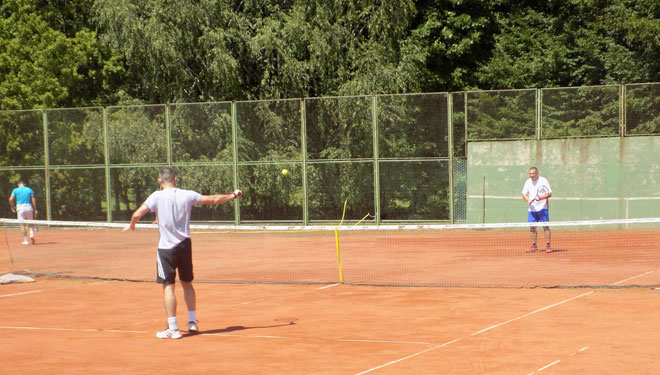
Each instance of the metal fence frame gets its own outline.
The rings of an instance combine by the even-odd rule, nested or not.
[[[311,100],[326,100],[332,97],[281,99],[300,102],[301,140],[302,151],[300,160],[277,160],[272,163],[292,163],[299,164],[302,170],[303,212],[302,224],[306,225],[310,224],[308,204],[309,200],[307,168],[313,164],[352,162],[373,162],[373,176],[375,217],[372,222],[379,225],[382,221],[380,204],[381,188],[379,169],[381,162],[410,161],[443,161],[449,164],[449,220],[434,220],[434,222],[454,222],[466,220],[460,213],[464,208],[458,207],[459,214],[457,214],[457,205],[464,205],[465,198],[456,196],[455,173],[466,174],[465,165],[467,141],[478,141],[505,140],[510,138],[502,137],[490,139],[469,138],[468,108],[470,96],[501,92],[505,90],[499,91],[484,91],[428,93],[415,94],[359,96],[359,98],[368,98],[371,102],[371,128],[373,139],[373,157],[343,160],[309,158],[307,151],[307,103]],[[172,157],[172,138],[171,107],[177,105],[206,103],[170,103],[153,105],[70,108],[79,110],[90,109],[102,111],[103,124],[104,164],[55,165],[51,163],[48,137],[49,121],[48,114],[67,109],[53,109],[22,111],[0,111],[0,113],[17,112],[32,112],[41,113],[43,131],[44,155],[43,165],[0,165],[0,171],[15,170],[43,170],[45,174],[46,204],[47,218],[51,220],[51,190],[49,174],[53,169],[103,168],[105,176],[107,215],[106,220],[112,222],[110,174],[113,168],[124,167],[159,167],[165,164],[175,167],[203,165],[196,162],[175,162]],[[416,95],[445,95],[447,102],[447,132],[448,156],[400,158],[382,158],[379,153],[379,145],[378,100],[383,97],[411,96]],[[150,106],[164,106],[165,129],[167,148],[166,163],[112,164],[109,146],[108,112],[116,108],[145,107]],[[240,161],[237,143],[238,134],[237,105],[243,101],[229,102],[207,103],[205,104],[221,104],[226,103],[231,105],[231,118],[233,157],[231,161],[213,163],[209,165],[232,165],[234,187],[239,186],[238,169],[242,166],[261,164],[269,162]],[[535,134],[530,140],[543,140],[543,101],[544,93],[553,90],[578,90],[586,87],[563,88],[534,89],[534,120]],[[592,86],[597,88],[608,87],[618,87],[618,115],[619,127],[617,137],[633,136],[626,133],[626,95],[629,87],[635,87],[643,84],[634,85]],[[247,221],[241,220],[240,204],[236,204],[234,212],[234,223],[238,225]],[[463,123],[455,123],[454,117],[463,113]],[[506,92],[519,92],[531,90],[506,90]],[[459,171],[454,170],[457,162],[460,166]],[[271,102],[276,100],[246,102]],[[461,109],[460,102],[461,98],[464,102]],[[655,82],[643,85],[656,85]],[[336,97],[343,99],[352,97]],[[463,190],[458,194],[466,194]],[[453,106],[458,101],[457,108]]]

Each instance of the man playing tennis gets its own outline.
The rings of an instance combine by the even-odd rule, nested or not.
[[[18,187],[12,190],[9,201],[12,212],[17,213],[17,218],[19,221],[26,220],[33,220],[37,213],[36,206],[36,199],[33,190],[25,185],[24,181],[20,180],[17,185]],[[27,226],[20,222],[20,228],[23,234],[24,241],[21,244],[26,245],[30,243],[35,244],[35,237],[34,235],[35,229],[33,225],[28,225],[30,242],[28,242],[28,237],[26,227]]]
[[[176,188],[177,179],[174,170],[170,167],[164,167],[160,169],[158,181],[162,190],[152,193],[143,204],[132,215],[130,224],[123,231],[134,230],[136,224],[147,212],[154,212],[157,216],[159,235],[157,258],[157,283],[163,284],[163,288],[165,309],[168,317],[168,328],[156,334],[157,338],[170,339],[177,339],[182,337],[178,327],[176,313],[176,300],[174,289],[176,272],[178,268],[179,277],[184,293],[184,298],[188,311],[188,333],[199,333],[196,315],[196,296],[192,284],[193,278],[193,270],[191,242],[189,229],[192,207],[197,204],[207,204],[216,205],[224,203],[242,196],[242,192],[237,189],[230,193],[211,195],[202,195],[193,191]]]
[[[530,167],[529,172],[530,178],[526,180],[522,192],[522,197],[528,204],[528,222],[549,222],[548,200],[552,195],[550,184],[546,178],[539,176],[537,167]],[[530,228],[531,233],[532,245],[526,252],[534,252],[538,251],[537,242],[537,228],[534,226]],[[549,226],[544,226],[543,228],[546,241],[546,253],[552,253],[551,242],[551,235]]]

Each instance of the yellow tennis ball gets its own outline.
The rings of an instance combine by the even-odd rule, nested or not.
[[[288,174],[288,170],[286,169],[282,169],[281,174],[282,172],[282,175],[286,176]]]

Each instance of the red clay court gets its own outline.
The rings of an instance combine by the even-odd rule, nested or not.
[[[604,241],[602,233],[556,231],[556,253],[524,254],[528,237],[515,232],[485,231],[458,235],[454,232],[339,233],[345,284],[338,284],[337,260],[333,233],[318,232],[296,235],[289,233],[193,233],[200,334],[173,340],[156,340],[155,333],[166,325],[160,285],[153,283],[156,231],[39,230],[37,245],[21,247],[18,230],[7,230],[0,263],[0,273],[28,270],[38,275],[36,283],[0,285],[1,358],[12,373],[114,374],[124,370],[134,374],[311,374],[653,374],[660,365],[657,355],[660,302],[660,257],[658,231],[626,228],[618,240],[613,230]],[[179,322],[186,322],[186,314],[181,291],[177,286]]]

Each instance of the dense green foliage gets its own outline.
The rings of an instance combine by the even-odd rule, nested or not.
[[[137,103],[193,102],[387,93],[456,91],[473,89],[553,87],[660,81],[660,3],[654,0],[578,0],[541,2],[498,0],[277,0],[270,1],[240,0],[4,0],[0,6],[0,109],[20,109]]]
[[[0,112],[0,166],[15,168],[0,175],[0,186],[12,185],[19,176],[29,176],[42,197],[48,184],[54,218],[102,219],[109,210],[114,218],[123,220],[154,189],[157,166],[169,163],[180,169],[181,186],[207,193],[229,190],[234,185],[253,189],[241,202],[241,220],[299,220],[306,209],[310,219],[338,218],[345,198],[354,200],[348,209],[351,219],[374,211],[379,204],[382,219],[448,220],[450,211],[449,154],[465,156],[465,140],[618,135],[623,120],[630,134],[658,134],[658,89],[654,86],[609,86],[563,90],[547,88],[660,81],[660,4],[655,0],[569,0],[565,1],[459,0],[4,0],[0,5],[0,110],[109,106],[89,110]],[[234,220],[232,205],[198,210],[201,219]],[[447,95],[367,95],[450,91],[453,108],[447,108]],[[620,94],[626,94],[627,118],[622,120]],[[453,146],[449,142],[447,115],[453,119]],[[526,89],[541,90],[457,92],[466,90]],[[287,178],[278,173],[283,167],[291,171]],[[543,130],[535,128],[542,116]],[[308,184],[303,187],[303,168]]]

